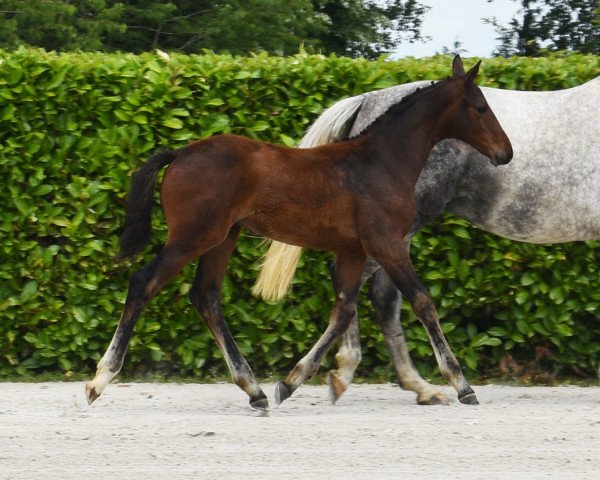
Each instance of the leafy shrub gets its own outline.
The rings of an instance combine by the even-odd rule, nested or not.
[[[128,275],[157,252],[167,233],[158,207],[154,213],[154,242],[144,258],[116,264],[115,259],[129,177],[151,152],[162,146],[177,148],[195,139],[226,131],[292,146],[323,109],[344,97],[405,82],[444,77],[450,73],[449,57],[374,62],[317,56],[231,58],[227,56],[174,56],[168,61],[152,55],[56,54],[24,49],[12,53],[0,52],[0,174],[6,195],[0,216],[0,376],[46,371],[92,371],[112,336],[124,300]],[[600,299],[597,289],[597,254],[600,244],[594,242],[546,247],[514,243],[485,234],[451,218],[424,231],[415,241],[412,258],[436,300],[451,346],[467,368],[492,373],[502,358],[533,359],[541,346],[551,353],[550,370],[590,375],[598,357],[600,329],[595,312]],[[321,253],[304,254],[292,295],[284,303],[271,305],[250,296],[263,247],[260,240],[245,233],[231,262],[223,293],[224,311],[238,344],[257,373],[283,372],[292,367],[324,330],[332,301],[327,264],[331,256]],[[191,265],[148,306],[137,325],[125,365],[127,373],[160,371],[201,377],[226,372],[219,350],[186,297],[193,275]],[[599,74],[599,57],[574,55],[537,59],[485,60],[481,84],[518,89],[559,89],[582,83]],[[378,327],[363,320],[364,361],[362,375],[389,375],[388,357]],[[428,374],[436,370],[425,333],[409,311],[404,311],[410,348],[419,367]],[[361,299],[360,316],[373,317],[367,299]]]

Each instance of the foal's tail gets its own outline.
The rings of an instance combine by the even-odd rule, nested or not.
[[[152,155],[146,163],[139,168],[133,176],[126,207],[124,231],[120,238],[120,247],[119,258],[124,258],[132,256],[140,252],[151,240],[151,215],[156,177],[160,170],[175,159],[177,155],[175,151],[164,151]]]
[[[253,294],[267,300],[276,301],[284,297],[294,276],[295,270],[303,248],[273,241],[267,253],[263,258],[260,274],[252,290]],[[363,96],[356,96],[339,101],[321,114],[309,129],[299,144],[299,148],[307,148],[338,141],[347,136],[355,118],[363,102]]]

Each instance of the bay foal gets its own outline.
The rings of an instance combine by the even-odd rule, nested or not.
[[[121,256],[132,256],[149,243],[152,199],[157,173],[170,163],[162,181],[161,200],[168,228],[167,243],[153,261],[130,277],[128,294],[119,324],[107,351],[100,361],[95,378],[85,386],[89,404],[97,399],[111,379],[120,371],[136,321],[145,305],[188,263],[199,258],[197,273],[190,294],[191,301],[206,321],[222,352],[236,384],[248,394],[251,407],[267,410],[268,401],[230,333],[221,312],[220,291],[227,266],[241,228],[283,242],[335,253],[336,300],[327,329],[312,349],[276,387],[275,398],[278,404],[287,398],[308,378],[315,374],[323,357],[337,338],[344,332],[356,312],[356,298],[368,256],[376,260],[407,299],[426,329],[443,375],[455,388],[462,403],[475,404],[477,400],[443,334],[433,302],[414,270],[403,240],[412,227],[414,212],[414,186],[434,145],[444,138],[456,138],[471,145],[496,164],[506,164],[512,157],[511,144],[474,81],[480,63],[465,74],[461,58],[455,57],[452,76],[422,89],[392,107],[362,135],[354,139],[310,149],[291,149],[231,135],[218,136],[195,142],[182,149],[155,154],[134,175],[126,209],[125,228],[121,240]]]

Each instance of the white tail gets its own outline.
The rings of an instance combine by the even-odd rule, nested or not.
[[[253,294],[266,300],[275,301],[282,299],[288,291],[296,269],[303,248],[273,241],[263,259],[260,274],[252,290]],[[347,133],[348,123],[358,111],[364,98],[360,95],[342,100],[323,112],[309,129],[299,144],[299,148],[308,148],[341,140],[343,136]]]

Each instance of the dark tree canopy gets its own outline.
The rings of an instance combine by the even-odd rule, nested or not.
[[[0,8],[0,48],[12,48],[22,45],[43,47],[48,50],[66,51],[79,49],[84,50],[103,49],[103,36],[110,32],[124,32],[125,26],[119,21],[124,9],[122,4],[104,0],[79,0],[75,2],[60,0],[53,1],[37,0],[2,0]]]
[[[404,41],[413,41],[421,39],[420,29],[422,21],[422,17],[429,8],[413,0],[405,1],[394,0],[383,2],[366,2],[359,0],[312,0],[314,12],[320,14],[329,28],[322,30],[318,37],[325,50],[332,53],[336,53],[341,55],[374,57],[390,51],[394,46]]]
[[[154,0],[0,0],[0,48],[13,49],[21,45],[38,47],[59,51],[118,51],[138,53],[155,49],[193,53],[209,50],[240,55],[263,51],[276,55],[295,54],[303,47],[308,52],[372,58],[391,51],[400,43],[421,40],[422,18],[429,8],[415,0],[176,0],[158,2]],[[564,50],[600,54],[600,26],[598,0],[512,0],[520,4],[519,13],[505,26],[493,18],[484,20],[496,27],[499,44],[494,54],[506,56],[515,55],[536,56],[547,50]]]
[[[167,2],[158,2],[150,0],[3,0],[0,10],[0,48],[14,48],[20,45],[38,46],[48,50],[67,51],[76,49],[91,50],[142,52],[157,48],[188,53],[199,52],[204,49],[235,54],[264,51],[274,54],[292,54],[298,52],[301,45],[309,52],[336,53],[341,55],[374,57],[389,51],[400,41],[413,41],[420,38],[421,16],[428,9],[414,0],[388,0],[376,2],[357,0],[174,0]]]
[[[308,49],[315,44],[314,35],[324,27],[324,23],[313,15],[312,6],[309,0],[231,0],[225,1],[203,0],[179,0],[159,4],[150,0],[131,0],[126,3],[121,21],[126,25],[126,31],[107,35],[106,48],[111,51],[118,50],[141,52],[156,48],[181,51],[188,53],[197,52],[203,49],[240,54],[264,50],[274,54],[285,54],[297,52],[301,43],[305,43]]]
[[[513,18],[508,25],[502,25],[494,18],[486,20],[496,27],[500,44],[495,53],[504,56],[516,55],[529,56],[536,56],[541,54],[544,49],[552,51],[561,50],[567,50],[593,54],[600,54],[600,8],[597,0],[519,0],[521,5],[518,16]]]

